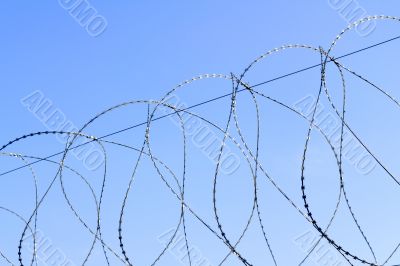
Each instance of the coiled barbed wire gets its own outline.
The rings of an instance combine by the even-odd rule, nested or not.
[[[339,41],[347,32],[364,23],[374,20],[384,20],[400,22],[400,18],[389,16],[370,16],[351,24],[337,35],[328,49],[297,44],[278,47],[263,54],[250,63],[240,75],[204,74],[185,81],[166,93],[160,100],[139,100],[125,102],[111,107],[94,116],[76,132],[60,131],[44,131],[27,134],[9,141],[0,148],[1,155],[20,159],[29,169],[33,182],[35,198],[33,211],[26,217],[5,206],[0,206],[0,210],[18,219],[23,225],[17,246],[17,259],[20,266],[24,265],[24,254],[23,244],[29,231],[32,237],[33,249],[29,265],[38,265],[37,248],[37,232],[41,218],[39,210],[45,203],[55,183],[59,181],[63,197],[70,211],[92,239],[81,265],[86,265],[92,256],[97,244],[101,248],[105,265],[111,265],[110,256],[114,257],[124,265],[137,265],[126,241],[124,216],[128,211],[129,199],[138,170],[144,158],[151,161],[157,175],[179,204],[179,216],[172,235],[162,250],[152,261],[151,266],[158,264],[176,238],[179,231],[183,229],[186,257],[190,266],[194,265],[192,260],[190,234],[187,220],[189,216],[197,221],[227,248],[226,253],[218,265],[226,264],[228,259],[233,255],[241,264],[249,266],[254,265],[239,246],[249,230],[250,226],[255,218],[265,244],[266,252],[270,257],[269,263],[280,266],[279,257],[274,250],[273,240],[270,239],[260,198],[260,177],[264,177],[303,218],[321,235],[298,265],[301,265],[308,259],[315,248],[325,239],[349,264],[360,263],[373,266],[386,265],[393,257],[400,247],[400,241],[383,263],[379,263],[373,244],[364,229],[365,224],[357,217],[357,213],[352,206],[350,193],[346,188],[343,167],[343,146],[345,130],[351,134],[380,167],[396,184],[400,185],[399,179],[346,121],[347,93],[345,71],[378,91],[391,102],[400,108],[400,102],[383,88],[339,62],[331,53]],[[246,81],[246,76],[256,65],[270,56],[289,49],[304,49],[320,55],[320,85],[316,93],[316,102],[309,117],[296,110],[288,105],[257,90]],[[294,114],[306,122],[308,126],[301,158],[300,179],[300,196],[303,203],[303,208],[279,186],[260,158],[260,142],[263,137],[260,126],[262,114],[260,107],[264,101],[271,102]],[[222,136],[218,149],[213,177],[212,190],[213,217],[216,224],[216,228],[199,215],[186,200],[186,184],[190,176],[188,172],[188,152],[187,130],[183,115],[193,117],[207,124]],[[235,239],[227,233],[221,217],[221,208],[217,201],[219,196],[222,157],[227,143],[233,145],[244,158],[249,171],[249,179],[252,183],[252,204],[244,228],[238,230],[240,236]],[[329,146],[335,159],[339,186],[335,207],[331,214],[327,225],[322,226],[313,214],[306,187],[306,167],[311,140],[311,136],[314,131],[318,132]],[[220,126],[192,111],[169,103],[170,97],[189,84],[206,79],[221,79],[231,82],[230,104],[224,125]],[[115,248],[104,239],[103,233],[111,228],[104,228],[102,223],[104,195],[107,191],[109,179],[108,166],[108,154],[106,146],[117,146],[124,149],[136,152],[137,156],[131,165],[133,170],[123,195],[118,218],[116,236],[120,248]],[[137,105],[145,105],[147,112],[145,126],[140,147],[96,137],[85,132],[102,117],[122,108]],[[162,108],[170,110],[170,114],[178,119],[181,133],[182,173],[178,174],[154,152],[152,140],[153,124]],[[99,193],[83,174],[65,163],[77,140],[82,138],[95,143],[99,147],[105,159],[101,172],[101,185]],[[372,260],[358,256],[347,248],[345,243],[339,243],[329,231],[338,213],[342,198],[357,229],[370,253]],[[49,135],[63,135],[68,137],[60,161],[55,161],[45,157],[24,154],[11,150],[14,144]],[[64,173],[67,171],[78,177],[89,190],[93,201],[96,213],[94,229],[82,216],[72,202],[65,186]],[[316,114],[318,105],[324,96],[340,121],[340,132],[339,147],[336,148],[325,131],[316,124]],[[247,93],[251,98],[255,111],[256,130],[254,132],[255,144],[251,145],[247,137],[243,134],[238,112],[238,94],[241,92]],[[29,161],[31,158],[58,167],[42,195],[38,193],[38,177]],[[341,106],[337,106],[334,102],[327,84],[327,63],[333,63],[341,81]],[[17,265],[12,258],[0,249],[0,260],[9,265]],[[174,184],[169,183],[168,176],[173,179]]]

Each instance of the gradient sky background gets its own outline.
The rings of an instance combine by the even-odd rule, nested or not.
[[[45,124],[21,104],[21,99],[38,90],[78,128],[106,108],[130,100],[159,99],[177,84],[200,74],[215,73],[239,75],[255,58],[273,48],[286,44],[306,44],[327,49],[334,38],[349,22],[327,1],[223,1],[192,3],[177,1],[121,1],[111,4],[101,0],[90,2],[108,22],[106,30],[99,37],[93,37],[56,1],[1,1],[0,6],[1,59],[0,68],[0,87],[2,92],[0,145],[5,144],[18,136],[48,129]],[[149,265],[164,247],[161,235],[176,226],[179,216],[179,203],[161,181],[146,158],[140,166],[128,203],[123,227],[126,249],[135,265]],[[344,170],[348,193],[354,211],[381,264],[399,242],[398,187],[379,166],[367,175],[361,174],[350,160],[344,159]],[[302,209],[300,183],[301,156],[308,124],[296,115],[260,98],[261,125],[260,160],[272,177]],[[400,174],[398,159],[400,127],[397,122],[397,107],[369,86],[346,73],[348,94],[348,123],[395,176]],[[298,265],[310,245],[297,239],[300,235],[317,236],[305,219],[274,189],[262,174],[259,181],[262,216],[278,265]],[[40,209],[38,227],[53,249],[58,249],[75,265],[81,265],[90,247],[92,236],[77,220],[67,205],[57,182]],[[311,208],[323,227],[327,224],[336,204],[339,188],[337,169],[332,152],[318,133],[314,131],[306,168],[307,186]],[[218,184],[218,203],[221,219],[228,236],[236,240],[245,225],[252,206],[252,179],[245,159],[232,144],[227,144],[240,159],[240,167],[233,175],[221,175]],[[109,160],[107,181],[102,215],[104,240],[119,254],[118,219],[123,197],[138,153],[105,143]],[[399,40],[341,60],[344,64],[389,91],[395,98],[399,98]],[[212,208],[212,183],[215,164],[188,138],[187,201],[217,231]],[[275,55],[255,67],[245,78],[246,83],[255,84],[320,62],[320,54],[297,49]],[[0,206],[10,208],[27,219],[34,208],[33,182],[28,169],[0,176]],[[258,90],[291,106],[308,95],[315,95],[320,85],[320,69],[315,69],[260,87]],[[168,118],[154,123],[151,134],[153,152],[180,176],[182,172],[182,148],[180,130]],[[212,265],[218,265],[229,250],[189,213],[187,221],[189,243]],[[371,262],[373,258],[342,201],[337,219],[329,232],[342,246]],[[147,105],[125,107],[98,120],[85,131],[88,135],[100,136],[146,121]],[[340,40],[332,55],[338,56],[399,35],[399,22],[379,22],[374,32],[365,38],[353,31]],[[226,80],[202,80],[181,89],[176,95],[188,106],[231,92],[231,82]],[[91,228],[96,226],[95,209],[87,187],[75,176],[66,170],[65,178],[66,188],[79,213]],[[16,218],[3,210],[1,214],[0,249],[13,263],[17,263],[18,241],[24,225]],[[273,265],[257,223],[256,218],[238,250],[254,265]],[[23,140],[4,151],[41,157],[60,151],[64,147],[54,135]],[[249,95],[242,93],[238,99],[238,113],[243,131],[253,150],[255,143],[255,112]],[[223,127],[231,104],[226,98],[192,110]],[[399,16],[400,2],[393,0],[389,1],[358,1],[368,14]],[[304,265],[334,265],[340,261],[346,265],[339,253],[322,241],[318,255],[314,253]],[[57,170],[57,166],[43,162],[34,166],[41,195]],[[101,171],[91,172],[84,168],[81,161],[69,156],[66,163],[82,173],[99,193],[101,186]],[[145,127],[139,127],[108,139],[138,147],[142,144]],[[341,89],[337,70],[329,66],[327,79],[335,104],[340,105]],[[168,251],[158,265],[188,265],[185,259],[182,263],[179,247]],[[97,244],[87,265],[106,265],[100,245]],[[21,161],[3,156],[0,160],[0,173],[21,165]],[[324,264],[320,258],[326,251],[333,256],[332,263]],[[242,265],[235,257],[231,256],[224,265]],[[388,265],[399,264],[400,254],[396,253]],[[123,265],[111,253],[110,265]],[[325,113],[333,113],[324,97]],[[1,256],[0,265],[9,265]],[[39,254],[44,261],[48,254]]]

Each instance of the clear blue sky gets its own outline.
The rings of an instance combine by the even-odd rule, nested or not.
[[[349,22],[332,4],[340,1],[222,1],[188,3],[181,1],[121,1],[111,4],[105,1],[90,1],[100,22],[108,24],[100,33],[78,23],[75,16],[62,6],[69,1],[3,1],[0,5],[0,28],[1,40],[0,87],[2,92],[0,145],[6,144],[17,136],[50,129],[21,103],[21,99],[37,91],[78,128],[104,109],[125,101],[159,99],[176,85],[197,75],[210,73],[239,75],[255,58],[273,48],[286,44],[306,44],[327,49],[334,38]],[[152,167],[151,161],[147,157],[140,166],[128,201],[123,229],[126,248],[135,265],[149,265],[163,248],[163,240],[159,236],[176,226],[179,216],[179,203],[171,194]],[[367,176],[356,169],[357,160],[344,159],[344,171],[349,197],[359,221],[376,253],[377,261],[382,263],[399,242],[398,213],[399,187],[377,166]],[[260,157],[267,171],[302,209],[300,182],[301,156],[308,124],[296,115],[260,98],[261,125]],[[397,122],[397,108],[371,87],[346,73],[348,89],[348,122],[395,176],[400,174],[398,158],[400,128]],[[271,185],[264,175],[259,176],[259,187],[262,216],[278,265],[298,265],[309,246],[304,237],[317,237],[316,233],[306,221]],[[38,228],[54,249],[58,249],[75,265],[81,265],[90,247],[92,236],[73,215],[65,201],[58,180],[39,210]],[[338,175],[332,151],[318,133],[314,132],[306,166],[307,184],[311,208],[322,227],[326,225],[334,209],[338,193]],[[233,175],[221,175],[218,185],[218,203],[222,223],[232,241],[237,238],[244,227],[252,205],[252,179],[244,158],[231,142],[227,144],[240,159],[240,167]],[[107,181],[102,215],[104,239],[119,255],[118,222],[123,196],[138,153],[105,143],[109,160]],[[399,98],[399,40],[344,59],[340,61]],[[188,138],[187,201],[217,231],[212,208],[212,183],[215,164]],[[300,48],[275,55],[255,67],[244,79],[250,84],[255,84],[320,62],[320,55]],[[8,207],[28,219],[34,207],[33,181],[27,168],[0,177],[0,207]],[[263,86],[258,90],[291,106],[308,95],[317,93],[321,73],[316,69]],[[169,165],[180,178],[182,171],[182,149],[179,129],[168,119],[154,123],[151,134],[153,153]],[[192,216],[187,214],[188,240],[200,257],[217,266],[229,250]],[[350,251],[370,261],[374,260],[343,202],[331,232],[337,242]],[[142,104],[123,108],[100,119],[83,132],[98,137],[144,121],[148,107]],[[340,40],[332,55],[338,56],[399,35],[399,22],[379,22],[373,32],[365,38],[353,30]],[[77,211],[92,229],[96,226],[96,213],[89,190],[79,178],[66,170],[64,178],[68,194]],[[232,83],[226,80],[202,80],[179,90],[177,94],[183,103],[190,105],[230,92]],[[0,211],[0,251],[13,262],[17,263],[18,241],[24,226],[19,219],[5,211]],[[238,250],[254,265],[274,265],[255,219]],[[9,147],[5,151],[41,157],[60,151],[64,147],[55,136],[41,136],[25,140]],[[249,95],[243,94],[238,97],[238,113],[243,132],[253,150],[255,143],[255,113]],[[222,127],[229,111],[229,98],[192,110]],[[372,2],[359,0],[358,4],[367,14],[400,16],[400,2],[393,0]],[[43,162],[34,166],[40,196],[58,169],[54,164]],[[89,171],[71,154],[65,163],[82,172],[99,194],[102,179],[101,171]],[[137,147],[142,144],[145,127],[140,127],[108,139]],[[346,265],[339,253],[322,242],[318,251],[303,265],[331,265],[318,260],[327,252]],[[327,81],[335,103],[340,106],[341,90],[337,70],[330,66]],[[166,253],[158,265],[182,265],[177,248]],[[106,265],[100,244],[96,245],[87,265]],[[20,160],[1,156],[0,163],[1,173],[23,164]],[[232,255],[224,265],[243,265]],[[110,265],[123,265],[110,253]],[[324,113],[332,113],[328,102],[323,99]],[[396,253],[389,264],[400,263],[400,254]],[[10,265],[1,256],[0,265]],[[24,255],[24,262],[28,264],[29,256]]]

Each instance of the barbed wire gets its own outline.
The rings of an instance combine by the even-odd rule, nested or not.
[[[358,263],[375,266],[388,264],[400,247],[400,241],[390,255],[379,263],[373,243],[369,238],[352,205],[348,190],[345,184],[343,165],[343,155],[345,130],[350,133],[388,176],[394,181],[395,185],[400,185],[398,178],[372,150],[349,124],[345,116],[348,104],[345,72],[374,88],[399,108],[400,103],[384,89],[341,63],[339,59],[355,54],[355,52],[336,58],[331,55],[339,40],[348,32],[360,25],[372,20],[386,20],[400,22],[400,18],[389,16],[371,16],[352,23],[336,36],[328,49],[298,44],[286,45],[270,50],[254,60],[240,75],[207,74],[194,77],[179,84],[158,100],[138,100],[125,102],[111,107],[94,116],[76,132],[62,131],[44,131],[27,134],[9,141],[0,148],[0,155],[18,159],[23,162],[23,166],[1,173],[2,177],[23,168],[29,168],[35,191],[35,207],[27,218],[5,206],[0,206],[0,210],[19,219],[24,225],[16,247],[17,259],[20,266],[26,265],[23,258],[30,257],[29,265],[38,265],[37,242],[37,233],[41,220],[40,209],[45,204],[50,192],[58,181],[66,204],[75,218],[91,236],[91,244],[81,264],[85,266],[93,255],[97,244],[101,249],[105,265],[112,265],[111,258],[115,259],[124,265],[137,265],[126,241],[129,237],[125,233],[125,216],[128,211],[129,198],[139,169],[145,160],[151,162],[156,174],[179,204],[179,216],[171,236],[162,250],[152,261],[151,265],[160,264],[162,258],[173,244],[180,230],[183,230],[185,250],[189,266],[195,265],[191,249],[188,218],[196,220],[210,233],[226,247],[226,253],[218,265],[226,265],[229,258],[234,257],[243,265],[255,265],[239,247],[255,219],[272,264],[276,266],[281,264],[265,222],[265,217],[260,200],[260,178],[265,178],[291,207],[319,233],[319,238],[298,265],[304,264],[321,242],[325,240],[351,265]],[[262,101],[268,101],[291,112],[306,122],[308,126],[301,157],[301,172],[299,178],[300,195],[303,206],[301,206],[277,183],[260,158],[260,140],[263,136],[261,129]],[[246,81],[246,75],[259,63],[274,54],[281,53],[290,49],[306,50],[319,55],[321,63],[283,76],[283,78],[320,66],[320,85],[316,94],[316,101],[309,117],[290,106],[256,89],[267,82],[258,83],[252,86]],[[193,117],[205,123],[222,136],[218,149],[212,180],[212,192],[213,216],[216,226],[207,222],[207,217],[202,217],[186,200],[186,185],[189,174],[188,158],[190,154],[188,147],[188,127],[186,117]],[[223,188],[220,183],[223,156],[228,144],[233,145],[243,157],[249,172],[248,177],[252,182],[252,205],[243,228],[238,228],[238,238],[228,234],[221,216],[220,192]],[[313,206],[308,197],[306,165],[314,130],[318,132],[329,146],[335,159],[338,179],[340,184],[334,211],[330,214],[329,223],[323,227],[313,214]],[[103,227],[102,218],[107,215],[103,209],[104,197],[109,185],[109,153],[107,147],[117,147],[137,153],[137,157],[129,167],[134,166],[125,190],[120,193],[123,197],[120,205],[114,207],[119,208],[118,227],[115,235],[120,247],[115,248],[104,239],[104,232],[111,229]],[[179,174],[155,153],[152,142],[153,122],[168,116],[176,118],[179,125],[181,144],[182,172]],[[232,92],[205,102],[185,108],[170,103],[171,97],[190,84],[207,79],[222,79],[230,82]],[[101,186],[98,192],[83,174],[66,163],[70,153],[74,149],[88,143],[96,143],[105,158],[101,168]],[[143,106],[146,110],[145,122],[99,137],[85,133],[89,127],[103,117],[128,106]],[[329,231],[339,212],[339,207],[343,199],[347,210],[372,258],[368,259],[351,252],[345,243],[340,243]],[[66,172],[71,173],[78,177],[89,190],[96,212],[96,226],[94,227],[80,214],[72,202],[65,186],[64,177]],[[44,157],[19,153],[12,149],[16,143],[24,143],[35,138],[50,136],[67,136],[63,152]],[[324,97],[328,101],[336,116],[340,121],[340,131],[339,148],[335,147],[328,135],[316,122],[317,107]],[[254,132],[254,139],[250,140],[243,132],[238,112],[238,92],[247,93],[250,97],[255,113],[256,128]],[[220,126],[191,110],[195,107],[228,97],[230,105],[224,124]],[[327,85],[327,63],[332,63],[340,76],[342,97],[340,107],[335,104]],[[39,197],[38,188],[38,176],[33,167],[36,162],[41,162],[58,167],[43,194]],[[139,147],[106,139],[108,137],[144,125],[144,130]],[[33,252],[28,255],[23,247],[28,233],[32,236]],[[0,250],[0,259],[8,265],[17,265],[10,256]],[[363,51],[400,38],[399,36],[358,51]],[[165,109],[169,110],[168,115],[158,115]],[[57,155],[62,155],[60,160],[51,160]],[[82,144],[75,144],[81,139],[86,141]],[[172,178],[173,184],[169,180],[168,176]]]

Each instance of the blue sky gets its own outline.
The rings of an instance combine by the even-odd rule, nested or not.
[[[4,1],[0,4],[1,62],[0,86],[3,97],[0,113],[3,125],[0,135],[1,146],[22,135],[52,129],[51,125],[20,101],[28,96],[38,95],[75,127],[79,128],[101,111],[123,102],[138,100],[159,100],[180,82],[202,74],[240,75],[251,62],[266,51],[287,44],[305,44],[326,49],[338,33],[347,26],[348,21],[333,4],[346,1],[226,1],[190,3],[181,1],[155,2],[121,1],[111,4],[105,1],[89,1],[99,20],[108,24],[97,37],[62,5],[69,1]],[[135,265],[149,265],[163,248],[163,235],[177,224],[179,217],[179,203],[155,172],[148,157],[140,165],[128,200],[124,223],[125,246]],[[376,252],[378,262],[383,262],[398,243],[398,187],[378,165],[368,175],[357,170],[358,160],[344,159],[344,170],[348,193],[355,213]],[[261,121],[260,157],[268,172],[302,210],[300,182],[301,157],[308,124],[300,117],[259,97]],[[348,123],[396,177],[400,172],[396,159],[400,143],[397,138],[400,128],[396,122],[398,108],[370,86],[346,73],[348,107],[347,112]],[[303,240],[318,237],[317,233],[262,175],[259,181],[262,216],[278,265],[297,265],[307,253],[307,243]],[[93,238],[72,213],[65,201],[58,180],[39,210],[38,227],[43,236],[74,265],[82,264]],[[326,225],[335,207],[339,187],[337,171],[332,151],[316,130],[312,135],[308,160],[306,165],[310,204],[322,226]],[[109,144],[104,144],[107,151],[107,179],[102,216],[104,241],[121,256],[118,237],[118,221],[123,197],[138,155],[135,151]],[[227,146],[238,159],[240,166],[233,174],[222,174],[218,183],[218,204],[223,225],[231,239],[239,237],[252,207],[252,178],[244,157],[230,141]],[[215,164],[196,142],[196,138],[192,134],[188,138],[187,180],[186,200],[214,229],[218,230],[212,211],[212,186]],[[398,40],[344,59],[340,62],[366,77],[398,98]],[[302,49],[290,49],[260,62],[245,76],[244,81],[252,85],[320,62],[320,54]],[[320,69],[315,69],[256,88],[261,92],[297,109],[319,90]],[[0,176],[0,206],[9,208],[28,219],[34,208],[34,194],[32,178],[28,168]],[[166,118],[151,124],[151,146],[154,154],[181,176],[183,171],[181,132],[171,119]],[[119,109],[98,119],[83,132],[89,135],[100,136],[146,121],[147,104],[136,104]],[[187,214],[188,240],[200,257],[216,266],[230,250],[192,216]],[[335,57],[399,35],[399,22],[377,22],[375,30],[366,37],[353,30],[340,40],[332,53]],[[373,258],[350,216],[343,200],[337,220],[332,227],[332,235],[344,247],[371,262]],[[204,79],[177,90],[178,101],[188,106],[231,92],[231,81],[222,79]],[[87,186],[73,173],[65,170],[65,185],[72,202],[91,229],[96,227],[96,210]],[[18,241],[24,225],[14,216],[4,210],[1,214],[0,251],[13,263],[17,263]],[[7,147],[5,151],[41,157],[63,150],[65,144],[53,135],[32,137]],[[255,219],[238,250],[254,265],[274,265]],[[255,109],[248,94],[238,95],[238,113],[240,125],[251,148],[255,147]],[[230,101],[226,98],[192,110],[222,127],[229,113]],[[368,14],[399,16],[399,1],[372,2],[350,1]],[[87,170],[80,159],[70,154],[65,162],[84,175],[98,194],[102,183],[102,172]],[[42,162],[33,166],[41,196],[57,171],[57,164]],[[141,148],[146,127],[138,127],[107,139]],[[322,254],[332,255],[331,266],[336,261],[346,261],[324,242],[304,265],[324,265]],[[335,103],[340,106],[342,94],[337,70],[329,65],[327,72],[327,82]],[[180,249],[169,249],[158,265],[182,265]],[[86,265],[106,265],[100,244],[96,245]],[[0,173],[24,164],[20,159],[1,156]],[[323,114],[334,113],[325,97],[322,103]],[[218,139],[224,136],[216,129],[204,122],[200,127],[209,128]],[[224,265],[244,265],[232,255]],[[123,265],[120,261],[110,254],[110,265]],[[399,263],[400,255],[396,253],[389,264]],[[0,266],[9,264],[0,257]]]

